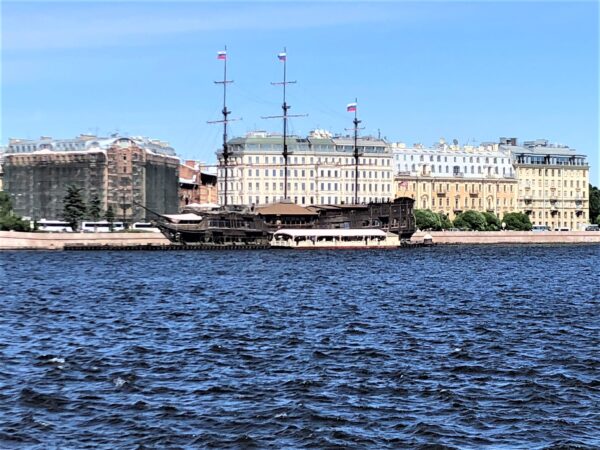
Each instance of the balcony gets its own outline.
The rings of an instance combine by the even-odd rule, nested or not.
[[[454,207],[453,212],[456,214],[462,213],[463,211],[464,210],[460,207]]]
[[[471,198],[475,198],[479,197],[479,192],[470,192],[469,195]]]
[[[439,197],[446,197],[446,192],[440,191],[438,192],[436,192],[436,196]]]
[[[452,174],[454,175],[452,176],[457,177],[462,177],[460,178],[464,177],[464,173],[462,172],[456,172]]]

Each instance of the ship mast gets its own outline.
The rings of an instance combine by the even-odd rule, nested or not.
[[[287,122],[289,117],[304,117],[308,114],[289,115],[287,111],[291,108],[286,101],[286,86],[289,84],[295,84],[297,81],[287,81],[287,52],[284,46],[284,51],[278,54],[278,59],[283,62],[283,82],[273,82],[270,84],[275,85],[282,86],[283,90],[283,97],[282,108],[283,114],[279,116],[266,116],[261,118],[265,119],[278,118],[283,118],[283,150],[282,154],[284,159],[284,199],[287,199],[288,195],[288,161],[287,132]]]
[[[348,112],[354,112],[354,117],[353,121],[354,127],[349,130],[353,130],[354,134],[354,144],[353,153],[355,165],[355,172],[354,195],[354,204],[358,204],[358,177],[359,157],[361,156],[358,149],[358,135],[359,125],[362,121],[357,119],[357,100],[355,97],[355,102],[348,104],[347,109]]]
[[[222,111],[223,119],[215,121],[208,121],[209,124],[222,123],[223,125],[223,155],[224,177],[224,206],[227,206],[228,202],[228,161],[231,154],[228,147],[227,140],[227,135],[228,123],[237,119],[228,119],[229,114],[231,114],[226,105],[227,95],[227,84],[233,83],[233,80],[227,80],[227,46],[225,46],[223,51],[219,51],[217,54],[217,59],[223,60],[224,64],[223,81],[214,81],[215,84],[223,84],[223,107]]]

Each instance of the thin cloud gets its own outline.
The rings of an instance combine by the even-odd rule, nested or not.
[[[71,49],[120,45],[140,45],[154,38],[177,34],[211,32],[294,29],[326,27],[390,20],[390,10],[394,6],[387,4],[362,4],[344,3],[316,4],[236,3],[216,4],[160,3],[138,4],[38,4],[38,8],[20,8],[18,4],[8,3],[4,8],[2,23],[3,51]]]

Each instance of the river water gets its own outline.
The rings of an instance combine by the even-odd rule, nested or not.
[[[103,448],[416,448],[436,444],[441,448],[600,448],[600,245],[565,246],[458,246],[375,251],[300,252],[268,251],[192,252],[0,252],[0,448],[68,449]]]

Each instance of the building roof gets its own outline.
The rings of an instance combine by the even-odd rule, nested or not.
[[[563,156],[574,157],[572,156],[586,157],[586,155],[578,152],[574,149],[568,147],[550,146],[536,146],[528,147],[520,146],[502,145],[502,147],[507,149],[511,151],[513,155],[518,154],[541,155],[541,156],[550,155]]]
[[[175,156],[175,150],[166,142],[141,136],[134,136],[130,137],[114,135],[107,137],[103,137],[87,134],[83,134],[75,138],[57,139],[47,136],[43,136],[38,139],[17,139],[11,138],[7,147],[7,153],[25,153],[36,152],[45,150],[61,152],[105,150],[121,139],[127,139],[133,141],[139,146],[150,152],[168,156]]]
[[[287,144],[290,151],[297,151],[302,152],[314,150],[318,152],[323,150],[328,151],[343,152],[347,151],[354,146],[354,139],[350,136],[338,136],[330,137],[324,132],[319,134],[302,137],[291,135],[287,136]],[[271,134],[264,132],[254,132],[242,137],[236,137],[229,140],[228,143],[232,148],[233,151],[251,151],[260,149],[261,152],[271,152],[280,153],[284,137],[280,134]],[[363,151],[378,153],[389,151],[388,143],[384,140],[368,136],[363,136],[358,139],[357,146],[363,147]]]
[[[268,215],[283,216],[314,216],[318,215],[318,214],[309,210],[308,209],[294,203],[281,202],[279,203],[275,203],[260,207],[256,209],[257,213],[264,216]]]

